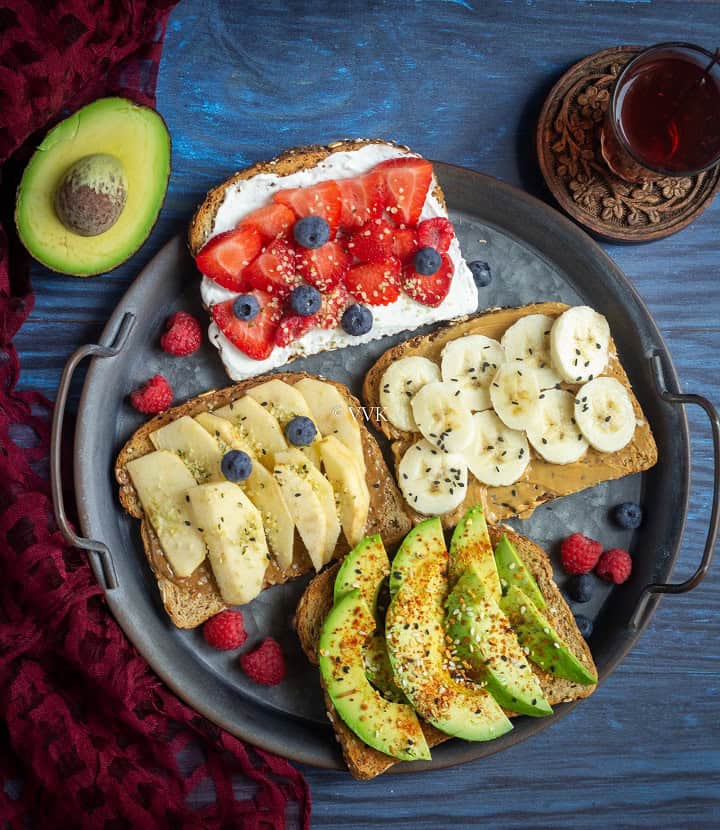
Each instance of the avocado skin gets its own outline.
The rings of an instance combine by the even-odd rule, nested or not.
[[[546,618],[529,597],[518,586],[510,585],[507,593],[500,601],[501,610],[505,613],[522,647],[529,649],[528,656],[537,665],[552,675],[585,685],[597,684],[597,677],[590,673],[570,651]]]
[[[338,602],[345,594],[358,588],[374,616],[377,616],[377,600],[383,579],[388,575],[390,568],[388,557],[379,533],[364,538],[346,555],[336,576],[334,587],[334,603]]]
[[[370,684],[366,676],[362,652],[367,636],[375,629],[375,620],[359,590],[353,590],[343,596],[331,610],[323,625],[319,645],[319,666],[324,685],[337,713],[351,730],[365,743],[378,750],[401,760],[430,760],[430,751],[416,715],[409,705],[386,700]]]
[[[451,538],[449,576],[451,587],[459,579],[469,565],[474,564],[483,583],[497,602],[501,596],[501,587],[492,546],[489,536],[483,508],[478,505],[469,509],[455,529]]]
[[[520,588],[533,602],[538,609],[545,610],[546,602],[533,577],[520,557],[511,541],[504,533],[495,548],[494,554],[497,570],[504,594],[510,585],[514,585]]]
[[[160,113],[151,108],[120,97],[109,97],[95,100],[64,119],[49,131],[27,164],[17,190],[14,220],[21,241],[33,258],[49,269],[71,276],[86,277],[105,273],[120,266],[140,249],[154,228],[165,200],[171,168],[172,142],[167,126]],[[68,231],[61,244],[51,246],[43,240],[52,234],[39,234],[37,229],[32,227],[33,215],[38,213],[38,202],[32,191],[50,193],[42,210],[52,215],[59,229],[64,227],[54,211],[54,190],[72,161],[60,169],[47,164],[48,158],[52,162],[55,147],[68,143],[67,133],[78,134],[82,120],[93,118],[112,117],[103,111],[121,110],[125,118],[145,115],[154,122],[152,131],[168,161],[150,168],[154,183],[151,195],[147,198],[148,212],[139,228],[123,237],[123,243],[113,247],[112,253],[102,258],[94,257],[91,265],[82,255],[98,239],[105,239],[105,232],[97,237],[84,237]],[[77,246],[78,254],[69,257],[58,252],[68,239]],[[77,158],[102,152],[102,148],[87,146],[74,155]],[[38,175],[42,181],[48,177],[52,182],[39,188],[34,183]],[[145,147],[137,149],[137,158],[150,157]],[[139,179],[147,179],[148,170],[144,170]],[[122,117],[118,122],[118,129],[122,130]],[[112,233],[114,225],[106,233]]]
[[[546,716],[552,714],[552,709],[545,699],[541,688],[507,620],[484,583],[476,566],[471,565],[458,580],[447,601],[447,631],[453,643],[454,654],[463,665],[470,679],[484,686],[501,706],[511,711],[532,716]]]

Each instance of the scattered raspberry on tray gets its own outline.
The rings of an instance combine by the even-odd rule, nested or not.
[[[221,650],[230,650],[238,648],[244,644],[247,638],[247,634],[245,630],[242,612],[228,609],[219,613],[206,621],[203,627],[203,635],[207,643],[214,648]]]
[[[248,677],[257,683],[264,685],[276,685],[284,679],[286,671],[284,656],[278,642],[271,637],[266,637],[257,648],[240,656],[240,664],[242,669]]]
[[[561,547],[561,560],[564,570],[569,574],[581,574],[591,572],[599,560],[602,551],[602,545],[598,542],[588,538],[579,533],[574,533],[563,541]]]
[[[595,571],[600,578],[615,584],[620,584],[625,582],[630,576],[632,569],[632,560],[629,554],[625,551],[621,549],[611,549],[602,553],[596,566]]]
[[[161,349],[174,356],[187,356],[198,350],[202,341],[202,336],[199,322],[190,314],[181,310],[172,315],[166,322],[165,331],[160,340]]]
[[[146,382],[146,384],[131,393],[130,400],[133,407],[140,412],[146,414],[157,414],[169,408],[173,400],[173,391],[168,382],[162,375],[156,374]]]

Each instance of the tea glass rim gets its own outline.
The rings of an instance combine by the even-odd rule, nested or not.
[[[711,169],[720,162],[720,148],[713,161],[702,167],[682,172],[672,171],[659,167],[653,167],[635,153],[617,128],[618,120],[616,116],[617,95],[624,79],[633,66],[653,52],[665,50],[669,48],[680,48],[704,54],[711,62],[715,57],[715,53],[700,45],[682,41],[670,41],[660,43],[644,48],[633,57],[622,69],[615,83],[608,110],[608,116],[613,134],[621,147],[642,169],[661,174],[669,178],[680,178],[693,176]],[[716,65],[720,72],[720,59]]]

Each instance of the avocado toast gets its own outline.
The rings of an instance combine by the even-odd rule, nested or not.
[[[542,669],[536,662],[526,661],[548,707],[546,711],[536,711],[537,715],[547,714],[552,705],[587,697],[595,688],[597,674],[589,648],[577,629],[573,616],[552,578],[552,568],[544,551],[532,541],[505,526],[488,526],[490,543],[496,548],[503,538],[513,546],[544,603],[542,614],[550,630],[566,650],[578,673],[574,681]],[[312,663],[318,664],[320,643],[325,621],[333,608],[333,597],[339,565],[332,565],[312,580],[301,599],[296,613],[295,624],[303,650]],[[328,713],[350,772],[357,778],[363,780],[374,777],[392,766],[398,759],[365,743],[339,716],[328,688],[327,677],[321,677]],[[425,709],[422,699],[415,701],[442,729],[420,717],[419,724],[429,749],[449,738],[451,733],[460,736],[466,727],[464,720],[460,725],[443,722],[441,712]],[[487,718],[480,718],[479,729],[471,739],[491,739],[510,728],[506,717],[514,718],[518,712],[492,705],[486,694]],[[397,620],[393,622],[393,604],[392,600],[385,631],[394,667],[398,668],[398,652],[405,648],[391,647],[392,630],[401,631],[408,624],[410,633],[417,632],[415,621],[406,613],[396,612]],[[403,586],[403,573],[395,574],[398,558],[405,561],[408,574],[415,568],[403,544],[391,566],[391,595],[395,579],[395,602],[408,586]],[[401,683],[402,690],[413,692],[413,684]],[[490,724],[489,732],[481,734],[482,723]],[[405,540],[410,539],[422,525],[418,525]],[[430,520],[421,524],[428,526],[437,520]],[[503,568],[498,559],[502,581]],[[529,703],[539,704],[536,698]],[[513,581],[513,588],[521,590]]]

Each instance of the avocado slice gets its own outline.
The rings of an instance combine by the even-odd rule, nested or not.
[[[377,632],[368,638],[363,649],[363,656],[366,675],[372,684],[381,694],[385,699],[401,703],[409,703],[395,679],[387,650],[387,644],[384,634]]]
[[[113,269],[137,251],[147,237],[155,223],[164,199],[170,170],[170,137],[162,117],[154,110],[118,96],[97,100],[79,110],[61,122],[48,133],[27,165],[18,189],[15,218],[20,239],[34,258],[53,270],[78,276],[90,276]],[[118,217],[110,227],[96,235],[86,236],[69,229],[59,217],[56,208],[56,197],[69,171],[87,158],[100,164],[80,165],[84,184],[103,194],[117,184],[113,166],[107,163],[107,156],[116,160],[124,172],[127,186],[125,200]]]
[[[460,662],[471,680],[484,686],[501,706],[515,712],[532,716],[544,716],[552,714],[552,709],[545,699],[542,690],[514,633],[507,618],[500,609],[482,578],[478,566],[471,564],[457,582],[447,601],[447,628],[456,662]]]
[[[365,743],[378,750],[401,760],[428,760],[431,756],[417,716],[409,705],[386,700],[370,684],[366,675],[362,652],[366,638],[375,629],[375,619],[358,589],[343,596],[326,617],[319,640],[319,665],[325,688],[340,718]]]
[[[501,588],[483,508],[478,505],[469,509],[455,529],[451,538],[449,576],[451,587],[455,583],[470,565],[474,564],[483,582],[494,599],[498,601],[501,595]]]
[[[383,579],[388,575],[390,568],[388,557],[379,533],[371,536],[366,537],[347,554],[342,563],[335,578],[334,589],[334,603],[338,602],[345,594],[358,588],[374,616],[377,616],[377,599]]]
[[[510,585],[506,595],[500,599],[500,607],[507,617],[521,645],[531,661],[553,675],[586,685],[597,684],[597,678],[579,661],[562,640],[547,619],[528,596],[518,586]]]
[[[514,585],[521,589],[534,603],[541,610],[546,609],[546,602],[534,578],[517,552],[515,547],[505,534],[503,534],[495,549],[495,559],[502,589],[505,594],[509,586]]]
[[[393,565],[401,574],[400,586],[392,598],[387,614],[385,631],[390,660],[396,680],[420,716],[447,734],[472,741],[492,740],[512,729],[512,725],[492,696],[485,689],[465,683],[450,675],[444,625],[444,602],[448,587],[446,572],[448,555],[444,545],[440,549],[435,536],[433,546],[427,545],[428,537],[420,532],[409,545],[403,544]]]
[[[424,556],[431,556],[437,553],[441,553],[446,556],[446,547],[440,517],[433,517],[419,523],[407,534],[399,548],[391,564],[389,587],[391,597],[396,593],[407,576],[411,574],[417,561]]]

